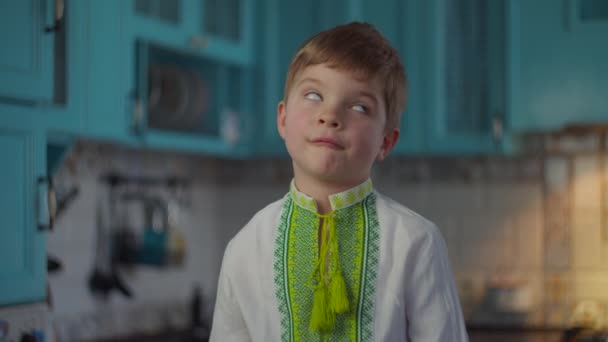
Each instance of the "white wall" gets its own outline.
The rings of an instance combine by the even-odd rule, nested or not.
[[[63,260],[64,271],[49,276],[54,302],[54,315],[57,331],[68,339],[106,336],[185,325],[189,319],[188,301],[195,283],[201,284],[206,300],[206,315],[211,315],[220,263],[225,244],[257,210],[285,194],[290,178],[290,165],[288,161],[223,162],[210,158],[155,152],[132,151],[114,146],[82,141],[55,177],[59,186],[79,185],[81,192],[77,199],[59,219],[56,229],[48,238],[48,252]],[[597,178],[580,176],[568,184],[567,162],[559,158],[546,159],[546,169],[540,159],[472,159],[394,159],[379,166],[373,173],[377,189],[434,221],[445,236],[466,317],[472,322],[486,323],[515,322],[561,324],[565,323],[578,302],[587,299],[599,300],[605,308],[608,300],[608,242],[600,238]],[[128,300],[115,293],[107,302],[91,296],[86,284],[94,261],[95,230],[95,208],[105,191],[98,181],[99,174],[115,168],[126,173],[152,175],[177,174],[193,181],[192,187],[182,194],[178,225],[187,240],[187,257],[183,267],[159,270],[140,268],[124,277],[135,293],[136,299]],[[495,315],[484,303],[487,285],[498,276],[519,280],[531,289],[533,304],[524,315]],[[575,157],[575,174],[590,175],[596,168],[594,156]],[[133,217],[139,216],[139,209],[132,208]],[[549,228],[544,222],[555,222]]]

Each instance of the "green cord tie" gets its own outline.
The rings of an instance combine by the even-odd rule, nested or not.
[[[314,296],[313,307],[310,324],[310,329],[323,333],[332,330],[335,326],[336,315],[348,311],[349,304],[345,282],[340,268],[338,244],[337,242],[335,222],[335,211],[325,215],[315,214],[322,222],[321,228],[320,253],[316,266],[311,276],[312,280],[311,283],[314,290]]]

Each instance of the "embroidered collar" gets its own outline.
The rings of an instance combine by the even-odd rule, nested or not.
[[[368,178],[367,180],[357,186],[339,193],[333,194],[329,196],[329,199],[332,210],[337,210],[345,208],[357,203],[358,203],[367,197],[373,190],[373,185],[371,179]],[[318,211],[316,203],[314,199],[298,190],[295,185],[295,181],[293,179],[290,184],[290,196],[297,205],[303,208],[316,213]]]

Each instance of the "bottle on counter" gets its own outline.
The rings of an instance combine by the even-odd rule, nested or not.
[[[209,337],[210,333],[209,328],[203,318],[203,314],[204,300],[201,289],[199,284],[195,284],[191,301],[191,317],[192,333],[192,337],[194,341],[207,341]]]

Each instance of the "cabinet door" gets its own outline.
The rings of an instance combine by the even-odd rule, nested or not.
[[[504,119],[503,98],[503,51],[504,17],[504,1],[464,0],[432,0],[420,5],[419,10],[422,20],[419,25],[420,66],[423,71],[418,84],[422,89],[421,94],[424,102],[421,112],[425,119],[425,151],[438,154],[467,153],[489,153],[501,150],[501,126]]]
[[[572,122],[607,122],[608,95],[608,5],[607,1],[587,0],[579,0],[565,1],[559,6],[550,0],[528,1],[509,1],[510,18],[509,23],[509,103],[513,129],[519,131],[541,131],[558,129]]]
[[[238,64],[248,64],[252,62],[253,56],[252,48],[253,36],[253,18],[254,0],[178,0],[174,1],[158,0],[131,0],[123,3],[125,13],[127,13],[127,32],[136,39],[143,39],[177,49],[185,49],[198,52],[204,55],[224,60],[228,60]]]
[[[46,294],[45,288],[46,282],[45,241],[44,234],[37,231],[37,216],[39,209],[36,202],[38,189],[36,178],[44,173],[43,165],[45,150],[42,146],[41,131],[0,126],[0,158],[5,161],[0,172],[0,185],[3,190],[0,194],[0,206],[3,216],[0,228],[0,305],[28,302],[43,300]],[[17,115],[17,111],[0,107],[0,114],[5,115]]]
[[[126,17],[127,30],[139,37],[153,39],[158,42],[170,45],[174,47],[185,47],[191,35],[188,31],[196,20],[196,15],[189,6],[193,0],[130,0],[122,2],[123,9]]]
[[[198,19],[193,30],[194,37],[193,42],[194,48],[198,44],[199,48],[204,50],[209,54],[216,56],[225,60],[229,60],[234,61],[240,64],[250,64],[253,60],[253,36],[254,14],[254,0],[194,0],[195,4],[194,9]]]
[[[86,20],[83,30],[87,31],[86,48],[87,56],[85,70],[85,75],[87,96],[86,107],[85,133],[88,137],[106,139],[121,142],[130,142],[131,114],[133,110],[135,50],[134,43],[127,43],[128,38],[124,30],[124,26],[131,27],[128,23],[132,18],[125,14],[125,6],[134,6],[132,0],[126,1],[110,0],[101,2],[93,0],[87,0],[86,5]]]
[[[262,113],[262,119],[258,124],[259,130],[258,134],[259,138],[255,143],[257,153],[261,155],[286,155],[287,151],[277,131],[277,105],[283,97],[283,89],[288,66],[293,55],[301,44],[319,28],[314,20],[314,1],[294,1],[264,0],[263,9],[257,27],[260,37],[260,68],[256,77],[264,82],[264,86],[254,89],[255,98],[261,99],[259,112]]]
[[[348,21],[355,17],[358,8],[354,2],[348,0],[330,1],[315,0],[311,1],[297,1],[261,0],[262,8],[256,21],[256,29],[259,34],[259,42],[256,42],[258,55],[260,56],[255,78],[265,85],[261,87],[254,87],[254,98],[263,100],[258,102],[256,112],[261,113],[261,119],[257,123],[258,129],[257,134],[259,138],[254,142],[256,153],[262,155],[270,155],[285,156],[287,152],[277,130],[277,105],[283,97],[285,78],[290,61],[297,50],[308,38],[320,31]]]
[[[382,6],[378,6],[378,2],[371,0],[360,0],[351,2],[353,19],[368,22],[376,27],[391,43],[398,51],[406,71],[408,82],[408,101],[406,109],[401,118],[400,135],[398,142],[392,154],[409,154],[419,152],[421,148],[421,128],[420,115],[422,103],[420,93],[421,89],[418,85],[419,69],[417,65],[419,61],[416,35],[417,31],[418,9],[418,1],[387,0],[382,2]]]
[[[137,96],[141,118],[134,130],[147,145],[164,148],[173,148],[203,152],[230,157],[237,157],[249,149],[248,142],[250,138],[248,115],[250,111],[250,86],[246,83],[248,79],[248,70],[241,66],[196,54],[187,54],[183,51],[168,49],[162,46],[140,41],[137,45],[138,64]]]
[[[53,33],[45,33],[45,27],[52,24],[53,16],[53,2],[46,0],[26,0],[20,1],[0,0],[0,44],[2,44],[2,54],[0,54],[0,100],[3,98],[9,101],[38,101],[46,102],[52,100]]]
[[[426,143],[430,152],[443,154],[458,153],[486,153],[500,150],[500,133],[504,112],[503,60],[504,8],[504,1],[462,0],[434,0],[425,2],[421,12],[428,20],[422,24],[420,32],[424,34],[420,39],[424,41],[422,67],[425,72],[421,83],[425,103],[422,111],[428,119],[425,130],[427,139]]]

